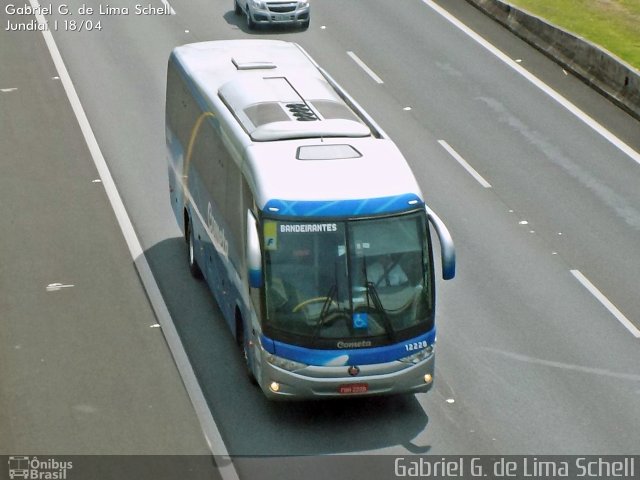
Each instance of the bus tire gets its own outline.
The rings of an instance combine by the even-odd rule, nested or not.
[[[251,368],[249,360],[249,353],[248,346],[249,340],[248,335],[245,331],[241,314],[236,310],[236,339],[241,355],[246,374],[251,384],[257,385],[257,381]]]
[[[199,266],[195,257],[195,242],[193,230],[191,226],[191,222],[190,221],[186,223],[187,252],[189,269],[192,276],[197,279],[202,279],[203,277],[202,272]]]

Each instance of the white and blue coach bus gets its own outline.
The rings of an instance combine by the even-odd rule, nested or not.
[[[444,279],[454,278],[455,258],[452,240],[444,224],[425,204],[417,182],[398,148],[347,93],[296,44],[270,40],[236,40],[196,43],[175,48],[169,59],[166,104],[166,137],[169,160],[170,202],[185,236],[190,271],[197,277],[204,277],[238,343],[250,375],[270,399],[294,399],[424,392],[431,388],[434,373],[435,311],[435,276],[429,222],[435,227],[440,243]]]

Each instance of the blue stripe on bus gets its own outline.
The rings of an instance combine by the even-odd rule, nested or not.
[[[404,211],[411,207],[423,206],[424,202],[416,194],[405,194],[396,196],[362,199],[357,199],[326,201],[296,201],[272,199],[266,203],[263,210],[273,215],[282,216],[298,216],[303,217],[326,216],[339,217],[343,216],[362,215],[383,214]]]
[[[397,344],[379,347],[351,349],[322,350],[306,348],[285,343],[262,336],[261,341],[263,347],[267,351],[280,357],[310,365],[329,366],[368,365],[394,361],[408,356],[434,343],[436,334],[435,326],[431,331],[416,337],[402,341]],[[354,338],[352,342],[357,342],[358,338]]]

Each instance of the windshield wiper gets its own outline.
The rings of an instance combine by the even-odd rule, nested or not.
[[[324,324],[328,314],[332,303],[334,301],[334,297],[336,297],[336,304],[337,302],[337,287],[334,283],[330,288],[326,295],[326,299],[322,307],[318,320],[316,324],[315,329],[312,340],[318,338],[321,329]]]
[[[321,310],[320,315],[320,321],[323,322],[328,312],[332,302],[333,302],[334,296],[336,297],[336,304],[337,302],[337,287],[334,283],[330,288],[326,296],[326,299]]]
[[[373,282],[367,280],[366,287],[368,295],[372,298],[374,306],[380,313],[382,317],[384,327],[387,334],[392,342],[396,342],[396,336],[390,319],[380,299],[376,288]]]

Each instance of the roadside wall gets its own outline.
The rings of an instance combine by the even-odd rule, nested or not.
[[[506,27],[514,33],[550,57],[565,68],[573,73],[586,83],[635,117],[640,120],[640,72],[611,53],[584,39],[551,24],[505,1],[499,0],[466,0],[470,3]]]

